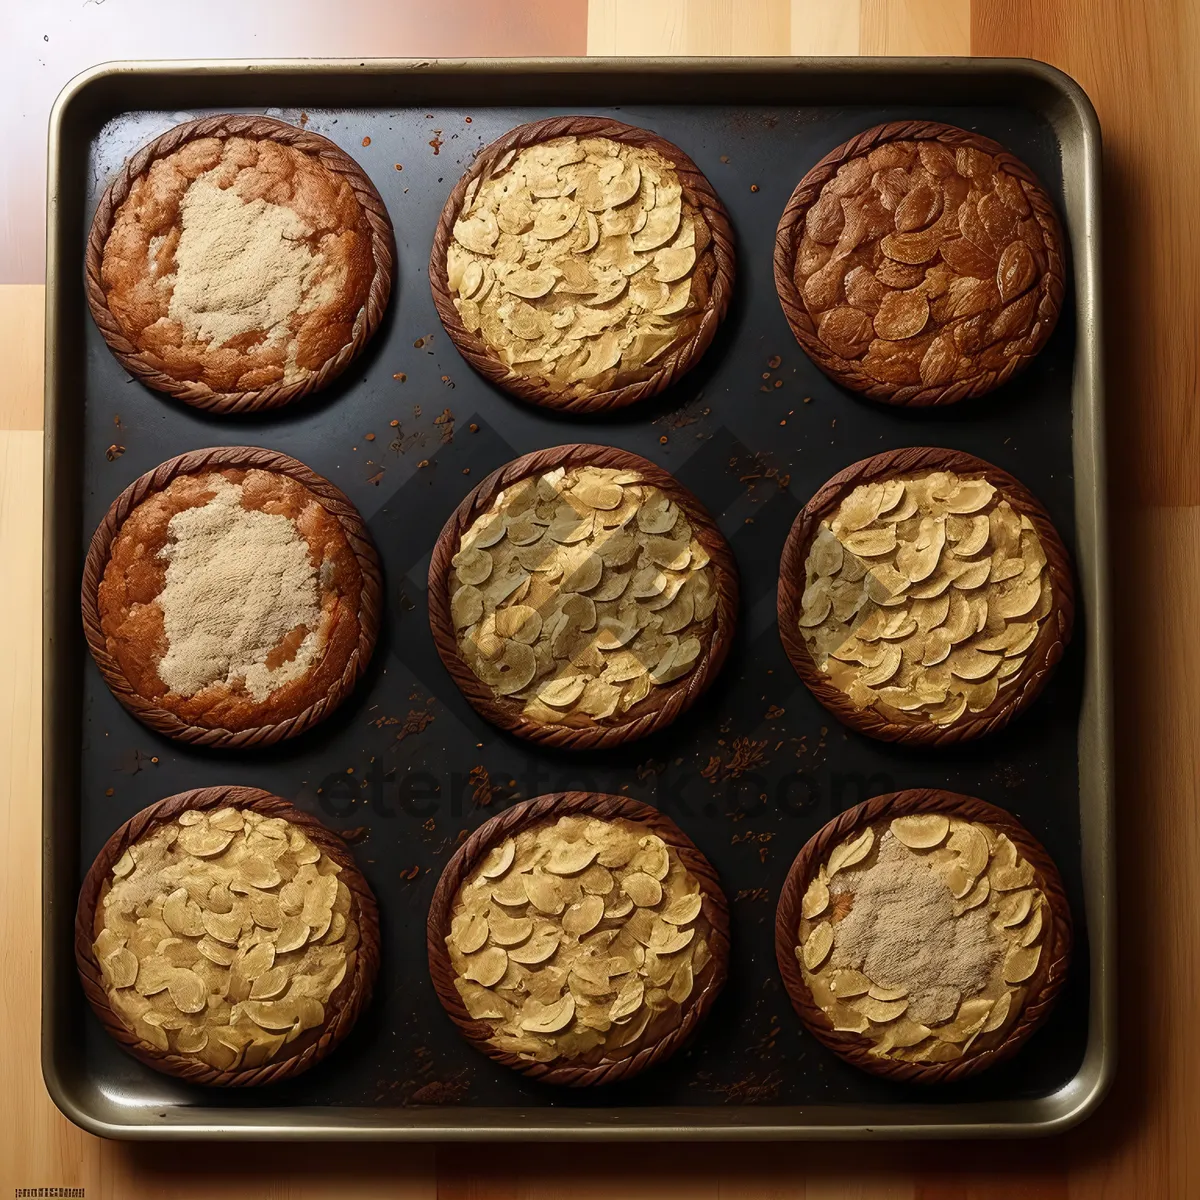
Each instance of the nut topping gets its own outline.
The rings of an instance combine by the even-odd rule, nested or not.
[[[602,137],[563,136],[508,153],[490,172],[469,184],[446,257],[447,281],[466,331],[477,334],[515,376],[538,380],[557,391],[592,395],[648,376],[665,354],[694,333],[708,301],[714,265],[709,228],[699,210],[686,199],[674,164],[657,151]]]
[[[1048,899],[1034,881],[1033,868],[1008,838],[984,826],[939,813],[905,815],[856,834],[834,848],[808,885],[801,907],[795,954],[813,998],[836,1029],[859,1033],[871,1043],[871,1055],[911,1062],[944,1063],[999,1044],[1023,1008],[1042,957]],[[989,874],[1018,871],[1025,882],[1022,891],[1004,893],[989,885]]]
[[[995,386],[1045,342],[1057,317],[1061,291],[1061,236],[1044,191],[1008,156],[928,139],[886,141],[840,165],[812,200],[792,233],[791,213],[784,216],[784,235],[796,238],[790,275],[806,317],[792,319],[800,340],[823,368],[848,386],[888,399],[954,400]],[[810,196],[815,180],[802,182],[796,192]]]
[[[212,812],[189,810],[128,848],[113,870],[97,914],[94,950],[112,1010],[129,1030],[159,1050],[193,1057],[222,1072],[257,1066],[287,1055],[285,1047],[306,1031],[324,1025],[330,999],[355,964],[359,937],[350,891],[338,877],[341,869],[300,830],[285,820],[231,807]]]
[[[986,480],[939,471],[857,486],[821,524],[806,557],[806,584],[798,626],[816,665],[859,709],[873,707],[893,722],[949,726],[965,714],[983,712],[1019,680],[1027,652],[1054,604],[1045,553],[1033,523]]]
[[[491,1045],[532,1062],[567,1060],[588,1064],[627,1057],[664,1037],[681,1022],[683,1010],[711,959],[701,886],[666,842],[629,821],[570,816],[520,832],[489,855],[462,887],[456,899],[447,943],[458,991],[471,1017],[492,1025]]]
[[[478,517],[463,536],[452,562],[450,607],[460,653],[474,674],[496,694],[520,703],[525,717],[543,724],[597,725],[621,720],[657,688],[666,687],[691,672],[711,641],[718,595],[716,571],[685,513],[666,493],[640,480],[636,471],[580,466],[529,477],[500,492],[490,510]]]

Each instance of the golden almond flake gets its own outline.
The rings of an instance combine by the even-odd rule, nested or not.
[[[954,911],[956,916],[976,908],[988,900],[991,890],[989,880],[985,875],[976,880],[969,892],[958,900],[954,907]]]
[[[545,963],[555,955],[561,945],[559,933],[552,928],[539,930],[535,929],[535,934],[527,942],[508,950],[509,961],[525,965],[534,965]]]
[[[484,946],[488,939],[489,929],[487,918],[481,914],[472,914],[458,919],[451,929],[451,940],[456,949],[465,954],[470,954]]]
[[[539,1006],[539,1010],[522,1018],[520,1027],[528,1032],[553,1034],[567,1027],[575,1016],[575,1003],[573,998],[568,992],[556,1002],[547,1006]]]
[[[1016,865],[1011,867],[1001,866],[994,863],[989,870],[989,879],[992,887],[995,891],[1002,892],[1028,887],[1034,880],[1035,876],[1033,866],[1027,861],[1023,860]]]
[[[982,1028],[983,1033],[990,1033],[1000,1029],[1005,1024],[1012,1009],[1015,992],[1007,991],[996,1000]]]
[[[1054,604],[1044,571],[1045,555],[1032,522],[1014,512],[1006,498],[984,479],[961,478],[947,471],[856,487],[816,532],[807,556],[805,586],[797,623],[818,668],[860,708],[883,705],[892,720],[950,726],[968,713],[986,712],[1022,666],[1015,659],[1031,645]]]
[[[486,858],[480,873],[483,879],[496,879],[505,875],[512,865],[515,857],[515,842],[510,838],[499,846],[492,849]]]
[[[663,897],[663,889],[661,883],[654,877],[643,872],[632,872],[623,878],[620,885],[622,890],[638,905],[642,907],[654,906],[660,903]]]
[[[966,823],[954,822],[947,846],[959,855],[963,868],[971,875],[978,876],[985,870],[989,859],[989,849],[987,841],[981,830]]]
[[[833,945],[834,933],[832,925],[826,921],[815,926],[803,945],[802,960],[805,967],[810,971],[818,969],[828,956]]]
[[[491,987],[500,981],[508,968],[508,954],[503,948],[492,946],[483,949],[467,960],[466,968],[463,972],[463,977],[486,987]]]
[[[119,948],[100,960],[102,972],[110,988],[124,988],[134,986],[137,978],[139,963],[137,956],[127,948]]]
[[[1034,945],[1026,948],[1021,946],[1010,951],[1004,963],[1003,976],[1005,982],[1012,984],[1023,983],[1031,977],[1037,968],[1041,953],[1041,946]]]
[[[180,830],[178,840],[179,847],[189,855],[206,858],[219,854],[228,847],[233,838],[232,832],[209,828],[205,825],[195,824]]]
[[[854,866],[863,861],[872,850],[875,840],[874,830],[869,827],[858,836],[838,846],[831,854],[826,868],[827,876],[831,878],[839,871]]]
[[[894,819],[890,825],[891,833],[906,846],[912,849],[931,849],[940,845],[947,837],[950,827],[950,819],[942,814],[918,814]]]
[[[562,915],[562,924],[565,931],[577,937],[592,932],[604,917],[604,901],[600,896],[588,895],[568,908]]]
[[[1026,925],[1020,930],[1019,943],[1022,947],[1031,947],[1041,936],[1044,920],[1042,907],[1038,907]]]
[[[855,1009],[875,1024],[882,1024],[896,1019],[906,1012],[910,1003],[906,998],[890,1001],[884,1001],[876,999],[868,994],[850,1002]]]
[[[818,876],[811,881],[802,899],[801,908],[801,914],[803,918],[810,919],[818,916],[825,912],[829,904],[830,898],[829,888],[825,880]]]
[[[546,870],[561,875],[572,875],[584,871],[593,861],[599,852],[599,846],[584,840],[557,845],[546,859]]]
[[[834,1029],[838,1031],[860,1033],[866,1033],[870,1027],[869,1019],[848,1004],[839,1003],[835,1004],[832,1010],[827,1014]]]
[[[690,924],[699,916],[703,903],[702,896],[698,893],[678,897],[662,909],[661,916],[664,921],[679,926]]]

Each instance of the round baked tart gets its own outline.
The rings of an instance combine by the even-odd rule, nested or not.
[[[607,118],[567,115],[515,127],[483,150],[449,196],[435,235],[429,271],[434,301],[446,330],[468,363],[492,382],[529,402],[571,412],[609,410],[658,394],[695,365],[707,349],[729,305],[735,268],[732,230],[725,208],[700,170],[679,148],[650,132]]]
[[[378,558],[360,514],[338,489],[292,457],[255,447],[219,447],[194,451],[169,460],[133,482],[117,497],[92,538],[83,573],[82,612],[87,643],[106,683],[129,712],[155,731],[188,743],[227,747],[269,744],[302,733],[330,714],[351,692],[371,657],[379,626],[381,578]]]
[[[543,1082],[577,1087],[626,1080],[671,1056],[692,1037],[723,985],[728,970],[729,924],[727,904],[712,866],[675,823],[651,807],[624,796],[569,792],[545,795],[516,806],[486,822],[454,853],[436,887],[427,924],[430,973],[441,1003],[467,1040],[490,1058]]]
[[[869,1072],[905,1082],[934,1083],[959,1081],[1011,1056],[1046,1019],[1066,978],[1071,948],[1071,915],[1057,870],[1042,846],[1007,812],[975,798],[930,788],[880,795],[841,814],[812,837],[798,855],[786,879],[776,914],[776,957],[793,1006],[810,1032],[843,1059]]]
[[[903,405],[947,404],[994,390],[1030,362],[1049,338],[1061,309],[1065,281],[1063,235],[1051,200],[1031,170],[994,141],[952,126],[915,120],[872,127],[829,153],[799,182],[781,217],[774,256],[777,292],[794,335],[818,367],[840,385],[880,401]]]
[[[139,150],[121,169],[104,194],[95,213],[86,249],[86,286],[90,310],[110,349],[128,372],[149,387],[210,411],[227,413],[276,408],[323,387],[346,369],[378,328],[391,291],[394,260],[393,231],[382,198],[358,164],[326,138],[268,117],[224,114],[178,125]]]
[[[453,679],[473,707],[489,721],[526,739],[568,748],[609,746],[651,733],[675,720],[710,686],[726,657],[736,621],[738,582],[732,551],[698,500],[665,471],[645,459],[613,447],[568,444],[522,456],[493,473],[468,495],[445,525],[434,548],[429,571],[429,616],[436,647]]]
[[[323,1059],[346,1036],[370,998],[380,959],[376,901],[342,840],[317,820],[267,791],[241,787],[211,787],[173,795],[141,811],[112,834],[90,869],[81,888],[75,931],[76,961],[84,991],[106,1031],[131,1054],[153,1068],[198,1084],[254,1087],[293,1077]]]
[[[835,476],[814,495],[796,519],[783,549],[778,588],[778,622],[783,645],[796,671],[821,703],[848,726],[883,740],[937,745],[975,738],[1003,727],[1038,697],[1070,639],[1074,614],[1074,588],[1068,555],[1045,510],[1013,476],[971,455],[946,449],[914,448],[884,453],[858,462]]]

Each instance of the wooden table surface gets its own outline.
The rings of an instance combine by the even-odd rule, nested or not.
[[[1200,1059],[1192,1032],[1200,982],[1200,826],[1196,772],[1200,743],[1200,470],[1200,363],[1200,229],[1192,187],[1200,176],[1200,8],[1186,0],[706,0],[209,0],[202,7],[148,0],[0,2],[0,87],[8,115],[0,196],[0,557],[0,832],[8,854],[0,896],[0,1197],[20,1188],[84,1188],[90,1200],[142,1197],[214,1198],[437,1197],[441,1200],[549,1200],[556,1197],[754,1200],[1152,1200],[1200,1197]],[[1100,1113],[1081,1128],[1052,1142],[966,1144],[588,1148],[529,1146],[454,1148],[287,1146],[151,1146],[103,1142],[69,1125],[48,1100],[38,1066],[40,746],[40,530],[44,165],[45,122],[52,97],[74,72],[104,59],[207,56],[519,54],[855,54],[1018,55],[1045,59],[1076,76],[1098,108],[1105,139],[1105,282],[1116,611],[1122,1029],[1118,1081]]]

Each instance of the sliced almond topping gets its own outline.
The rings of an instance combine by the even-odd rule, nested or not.
[[[950,826],[949,818],[941,814],[919,814],[894,819],[890,825],[891,833],[906,846],[912,849],[931,849],[939,845],[946,839]]]
[[[803,946],[803,964],[810,971],[816,971],[826,959],[832,947],[834,938],[832,925],[826,922],[815,926]]]

